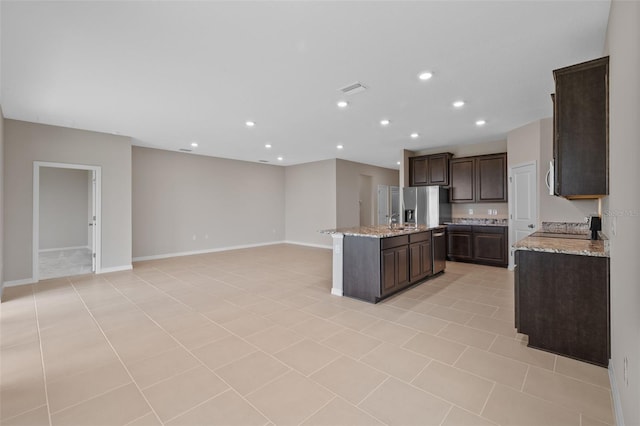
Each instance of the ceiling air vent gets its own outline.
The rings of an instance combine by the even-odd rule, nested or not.
[[[355,82],[339,89],[343,94],[352,95],[366,90],[368,88],[359,82]]]
[[[184,152],[192,152],[192,150],[191,149],[181,148],[180,147],[179,151]]]

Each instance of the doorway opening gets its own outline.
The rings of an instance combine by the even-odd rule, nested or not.
[[[510,167],[509,172],[509,247],[511,247],[514,243],[530,234],[536,230],[538,225],[538,199],[537,176],[537,162],[529,162]],[[509,269],[514,269],[514,249],[509,250]]]
[[[101,189],[101,170],[99,166],[45,162],[34,162],[33,189],[33,257],[32,273],[34,282],[45,279],[101,272],[101,228],[100,223]]]

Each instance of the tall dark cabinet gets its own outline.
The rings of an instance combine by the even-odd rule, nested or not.
[[[554,111],[554,156],[555,170],[554,193],[569,198],[591,198],[607,195],[609,191],[608,167],[609,161],[608,120],[608,77],[609,57],[598,59],[553,71],[555,82]]]
[[[430,185],[449,186],[449,161],[452,156],[452,153],[440,153],[438,154],[426,155],[409,158],[410,180],[410,186],[425,186]]]
[[[507,153],[494,154],[470,157],[455,158],[450,160],[450,203],[474,203],[507,202]]]

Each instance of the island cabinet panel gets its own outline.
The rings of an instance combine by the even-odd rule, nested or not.
[[[409,245],[410,257],[410,281],[415,282],[432,274],[433,259],[432,255],[431,232],[415,235],[423,237]]]
[[[425,231],[398,236],[383,238],[374,238],[345,235],[343,243],[343,295],[375,303],[386,297],[412,285],[416,284],[432,275],[433,267],[431,231]]]
[[[515,323],[518,331],[529,336],[529,346],[607,367],[610,356],[609,272],[609,258],[521,250],[517,250],[515,258],[516,263],[515,296],[516,316]]]

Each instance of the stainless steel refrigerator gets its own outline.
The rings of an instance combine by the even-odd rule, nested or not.
[[[424,186],[420,187],[407,187],[403,188],[403,214],[404,224],[409,226],[414,225],[424,225],[428,227],[435,227],[446,222],[451,221],[451,205],[448,199],[448,188],[437,186]]]

